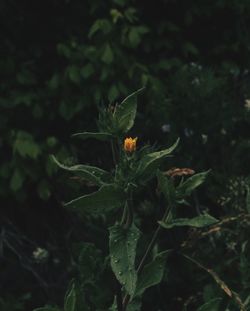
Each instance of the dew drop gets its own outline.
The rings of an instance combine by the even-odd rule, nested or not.
[[[118,274],[121,275],[122,275],[122,272],[120,270]]]
[[[117,259],[116,258],[115,263],[118,263],[119,261],[119,259]]]

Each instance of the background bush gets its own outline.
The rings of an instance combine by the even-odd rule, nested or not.
[[[58,171],[48,156],[52,153],[71,164],[80,162],[100,164],[100,152],[104,155],[106,168],[111,165],[111,155],[106,144],[87,141],[83,143],[69,138],[73,132],[96,129],[98,106],[121,99],[142,86],[146,85],[146,91],[140,99],[135,132],[141,144],[149,142],[168,147],[178,135],[182,138],[177,157],[173,161],[173,165],[192,167],[197,171],[211,168],[213,173],[208,183],[194,199],[197,208],[204,210],[208,208],[218,217],[236,217],[217,233],[190,250],[218,272],[245,300],[250,286],[248,257],[249,251],[247,218],[239,215],[246,213],[246,194],[249,187],[249,110],[245,101],[250,98],[249,77],[249,46],[250,4],[248,0],[187,1],[160,0],[155,4],[130,0],[88,1],[58,0],[38,2],[26,1],[2,0],[0,6],[1,17],[0,100],[1,160],[0,164],[1,224],[1,297],[0,302],[1,310],[28,310],[49,302],[60,305],[69,280],[74,276],[77,268],[77,242],[83,240],[94,243],[105,253],[100,238],[103,233],[103,220],[81,222],[73,215],[62,208],[61,202],[73,197],[76,187],[86,187]],[[167,295],[169,310],[177,310],[196,303],[203,294],[205,300],[214,297],[213,291],[220,291],[210,278],[188,264],[173,262],[173,267],[178,264],[191,272],[171,278],[171,289]],[[47,251],[39,262],[33,254],[39,247]],[[197,274],[197,283],[187,286],[193,278],[193,268]],[[142,214],[153,212],[146,203],[142,208]],[[154,309],[164,308],[164,302],[160,302]],[[216,261],[219,255],[223,262]]]

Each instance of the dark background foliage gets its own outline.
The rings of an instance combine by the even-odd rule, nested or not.
[[[191,167],[197,171],[212,169],[210,179],[193,200],[200,210],[209,209],[216,217],[237,216],[245,211],[245,198],[250,167],[249,114],[245,100],[249,99],[250,5],[249,0],[183,1],[162,0],[155,2],[115,0],[102,1],[98,0],[28,1],[1,0],[0,5],[1,40],[0,61],[1,84],[0,89],[0,183],[1,204],[0,219],[1,230],[0,243],[1,274],[0,291],[0,309],[4,311],[19,310],[30,310],[48,302],[61,305],[69,281],[77,272],[76,254],[81,240],[94,243],[103,253],[108,254],[103,241],[107,234],[103,219],[81,221],[73,214],[63,209],[61,202],[71,199],[78,190],[89,191],[87,187],[68,175],[59,172],[48,156],[52,153],[67,163],[90,163],[108,168],[112,165],[110,150],[105,144],[90,141],[82,142],[69,137],[74,132],[97,129],[98,106],[118,101],[145,84],[146,90],[139,100],[136,124],[132,134],[138,136],[139,145],[156,142],[157,146],[169,146],[179,135],[181,142],[177,154],[171,165]],[[223,231],[196,245],[192,251],[209,266],[213,267],[245,299],[250,285],[247,243],[248,227],[237,220]],[[193,303],[221,295],[220,291],[206,275],[179,258],[171,262],[173,270],[179,269],[178,274],[170,272],[169,278],[172,285],[170,291],[167,282],[156,291],[150,289],[148,297],[165,294],[166,302],[162,297],[154,310],[178,310]],[[140,207],[145,232],[150,234],[152,224],[147,223],[146,215],[153,215],[152,208],[146,201]],[[102,295],[108,297],[113,292],[111,287],[101,294],[89,289],[91,296],[99,297],[95,308],[104,302]],[[33,253],[39,247],[47,251],[48,255],[42,262],[38,262]],[[171,239],[178,244],[182,243],[177,233],[170,233]],[[216,261],[219,255],[223,262]]]

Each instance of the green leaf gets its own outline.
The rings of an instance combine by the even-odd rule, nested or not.
[[[211,311],[211,310],[215,311],[219,310],[220,303],[222,299],[223,298],[214,298],[207,302],[197,309],[197,311]]]
[[[46,306],[48,307],[43,307],[34,309],[33,311],[60,311],[60,309],[54,307]]]
[[[171,205],[175,202],[175,189],[174,184],[172,179],[165,176],[164,175],[162,172],[158,171],[157,176],[158,180],[158,184],[160,192],[163,193],[163,194],[166,199],[168,204]]]
[[[130,43],[133,48],[137,47],[142,40],[143,35],[149,32],[149,29],[147,27],[143,26],[134,26],[132,27],[131,27],[129,32],[128,37]]]
[[[112,24],[108,21],[110,20],[104,19],[97,19],[91,27],[88,36],[90,38],[96,33],[99,31],[102,31],[102,33],[106,34],[110,32],[112,29]]]
[[[52,90],[54,90],[58,88],[59,86],[60,80],[60,76],[56,73],[55,73],[48,82],[48,87]]]
[[[67,294],[65,298],[64,305],[64,311],[75,311],[76,307],[76,294],[74,282],[71,287],[71,288]]]
[[[125,228],[118,224],[109,228],[110,234],[109,244],[110,248],[111,266],[114,273],[119,282],[123,285],[125,289],[130,296],[133,296],[136,287],[137,275],[135,268],[135,264],[136,248],[137,244],[140,234],[140,232],[133,223],[129,228]]]
[[[103,262],[102,254],[100,250],[96,248],[95,244],[89,243],[84,242],[79,245],[80,249],[80,253],[78,259],[78,266],[80,281],[81,286],[90,285],[90,284],[95,285],[97,281],[98,277],[102,270]]]
[[[25,177],[18,169],[15,169],[14,173],[11,178],[10,183],[10,188],[15,192],[17,191],[22,187]]]
[[[246,203],[246,208],[249,214],[250,212],[250,187],[247,187]]]
[[[113,62],[114,57],[113,52],[110,46],[111,45],[107,43],[104,49],[104,51],[101,59],[102,59],[103,62],[109,65],[110,64]]]
[[[78,165],[71,166],[69,167],[62,164],[58,161],[54,155],[51,155],[51,159],[61,168],[63,169],[71,172],[83,179],[91,182],[95,184],[96,185],[100,185],[100,186],[106,183],[111,181],[111,175],[106,171],[96,167],[92,166],[78,164]]]
[[[186,197],[192,193],[192,191],[202,184],[205,180],[210,170],[208,171],[196,174],[190,177],[177,187],[176,192],[177,190],[177,196],[180,198]]]
[[[44,200],[48,200],[51,194],[50,188],[48,182],[45,180],[41,180],[38,185],[37,187],[37,191],[40,198]]]
[[[93,193],[79,197],[65,204],[65,207],[73,209],[81,214],[98,215],[102,212],[107,212],[115,208],[117,208],[124,204],[126,198],[124,193],[121,189],[117,188],[113,185],[104,185],[97,191]]]
[[[112,140],[111,139],[115,137],[111,134],[102,132],[84,132],[80,133],[76,133],[71,136],[74,137],[78,137],[84,140],[89,138],[93,138],[102,141]]]
[[[36,159],[40,153],[41,152],[40,148],[38,144],[34,142],[32,135],[28,133],[23,131],[19,131],[17,134],[17,137],[15,141],[13,146],[14,152],[15,152],[19,153],[22,157],[26,157],[27,156],[33,159]]]
[[[199,216],[198,216],[191,219],[183,218],[179,218],[166,223],[162,221],[157,222],[163,227],[167,229],[175,227],[188,226],[199,228],[201,228],[207,226],[212,225],[218,222],[219,221],[215,218],[207,214]]]
[[[146,289],[150,287],[160,283],[162,279],[164,274],[165,264],[166,259],[170,252],[169,250],[165,251],[157,254],[153,261],[146,265],[145,266],[140,274],[138,278],[136,289],[134,296],[137,296],[143,294]]]
[[[123,16],[121,12],[116,9],[111,9],[110,12],[111,18],[112,16],[113,23],[117,23],[118,20],[123,18]]]
[[[137,109],[137,95],[145,89],[143,88],[140,89],[131,94],[122,101],[120,105],[118,105],[115,111],[114,116],[115,119],[117,124],[118,130],[118,132],[122,132],[123,134],[129,131],[132,127],[134,123],[135,118]]]
[[[79,84],[80,80],[80,71],[78,67],[74,65],[70,66],[67,69],[68,74],[71,81],[77,84]]]
[[[108,98],[110,102],[112,102],[116,100],[119,96],[119,90],[115,84],[113,84],[109,90],[108,94]]]
[[[94,68],[92,64],[90,63],[87,64],[81,68],[80,72],[82,76],[84,79],[88,79],[90,76],[94,74]]]
[[[143,157],[142,158],[138,167],[136,175],[142,180],[144,181],[149,179],[153,177],[160,165],[162,161],[163,160],[176,148],[179,142],[179,138],[170,148],[160,151],[147,154]]]

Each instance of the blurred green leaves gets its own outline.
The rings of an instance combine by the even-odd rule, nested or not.
[[[22,131],[18,131],[13,145],[13,151],[18,154],[25,158],[25,157],[29,157],[33,159],[36,159],[41,152],[41,150],[39,146],[34,140],[33,136],[30,134],[26,132]]]

